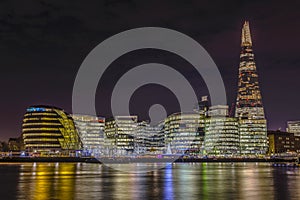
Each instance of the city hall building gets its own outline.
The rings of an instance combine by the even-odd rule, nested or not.
[[[63,110],[59,108],[51,106],[42,106],[31,106],[27,109],[23,119],[22,130],[22,134],[24,142],[25,149],[30,152],[46,152],[69,151],[80,150],[82,146],[79,136],[74,124],[72,117],[67,113]]]

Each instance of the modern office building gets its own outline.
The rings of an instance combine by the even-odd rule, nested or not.
[[[150,127],[149,123],[145,121],[142,121],[137,123],[137,129],[136,134],[134,140],[134,152],[138,154],[144,154],[148,151],[147,150],[148,143],[146,139],[148,135],[147,132],[148,134],[147,128]]]
[[[209,108],[208,112],[208,116],[205,120],[205,154],[209,155],[222,156],[233,156],[239,154],[239,141],[238,122],[238,118],[230,117],[228,115],[228,105],[217,105]]]
[[[228,105],[216,105],[209,107],[208,112],[207,112],[209,117],[224,117],[228,116]]]
[[[287,124],[287,132],[292,133],[294,133],[295,136],[300,136],[300,121],[288,121]]]
[[[168,116],[165,120],[164,125],[165,139],[165,143],[166,147],[170,146],[172,154],[200,154],[203,149],[205,120],[204,116],[197,113],[175,113]]]
[[[82,147],[80,139],[72,118],[68,113],[59,108],[50,106],[30,106],[27,110],[24,116],[22,127],[22,134],[26,150],[32,152],[46,152],[61,151],[80,150]]]
[[[266,135],[265,137],[265,133],[267,132],[266,120],[264,119],[240,119],[239,122],[239,129],[240,147],[240,151],[242,155],[263,155],[267,153],[268,147],[268,140]]]
[[[154,127],[153,127],[155,130],[154,134],[150,136],[149,140],[151,145],[150,152],[152,152],[156,154],[159,154],[166,153],[165,139],[164,124],[164,120],[162,120]]]
[[[268,154],[273,155],[279,155],[287,153],[300,153],[300,137],[298,136],[296,136],[292,133],[285,132],[279,131],[268,131],[269,147]]]
[[[251,155],[266,154],[268,148],[267,141],[267,133],[266,122],[262,100],[261,94],[258,81],[258,76],[252,48],[252,42],[249,25],[249,22],[246,21],[243,26],[242,30],[241,45],[240,64],[239,68],[238,85],[238,91],[236,103],[235,117],[239,118],[240,148],[241,154],[246,155]]]
[[[136,136],[134,142],[135,140],[135,153],[140,154],[161,154],[165,152],[164,137],[163,127],[163,123],[160,123],[156,126],[151,126],[148,122],[144,121],[140,122],[138,122]]]
[[[101,117],[86,115],[73,114],[72,116],[83,146],[83,155],[88,156],[100,156],[102,153],[104,149],[103,147],[104,143],[104,127],[105,119]]]
[[[105,136],[104,140],[105,148],[105,154],[112,155],[127,155],[133,153],[134,149],[134,139],[136,135],[137,129],[137,116],[115,116],[115,117],[107,119],[106,118],[105,125]]]

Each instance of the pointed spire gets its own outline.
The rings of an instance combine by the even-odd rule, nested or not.
[[[246,20],[243,26],[242,31],[241,46],[252,46],[251,34],[250,33],[249,22],[247,21]]]

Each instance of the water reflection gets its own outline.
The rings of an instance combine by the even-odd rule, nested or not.
[[[21,165],[21,171],[19,181],[19,186],[18,190],[21,191],[19,195],[19,199],[35,199],[40,200],[49,199],[49,194],[56,199],[74,199],[75,189],[75,180],[77,168],[77,164],[64,164],[54,163],[48,164],[42,163],[38,164],[34,163],[31,165]]]
[[[278,199],[300,199],[300,170],[295,169],[291,168],[285,169],[287,168],[277,168],[279,169],[273,171],[271,176],[275,178],[272,179],[272,184],[274,187],[275,194],[274,194],[277,198]]]
[[[169,165],[167,165],[164,171],[164,199],[174,199],[173,194],[174,194],[173,189],[173,167],[170,163]]]
[[[189,164],[179,163],[167,165],[164,169],[147,173],[129,174],[122,171],[117,171],[108,167],[96,164],[64,163],[22,163],[24,164],[9,165],[0,164],[0,171],[1,177],[5,177],[5,171],[9,172],[10,178],[6,180],[6,184],[14,187],[17,192],[14,197],[18,199],[37,199],[41,200],[46,199],[267,199],[300,199],[300,178],[299,169],[277,168],[272,168],[268,164],[242,163],[193,163]],[[6,187],[1,186],[1,190]]]

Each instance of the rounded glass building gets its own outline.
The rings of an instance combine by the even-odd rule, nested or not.
[[[22,132],[25,146],[26,150],[31,152],[52,151],[73,150],[77,150],[81,149],[81,142],[74,124],[72,117],[67,113],[61,109],[56,107],[48,106],[30,106],[27,110],[24,116],[22,128]]]

